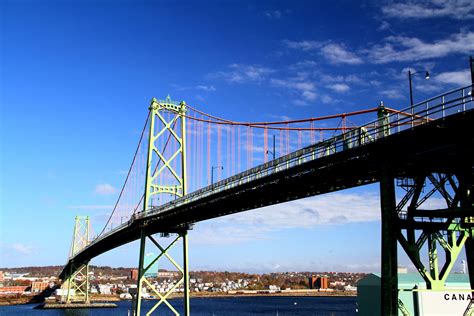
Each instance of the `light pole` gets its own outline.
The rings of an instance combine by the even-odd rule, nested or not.
[[[411,116],[412,126],[413,128],[414,118],[414,109],[413,105],[414,105],[413,99],[412,84],[412,76],[423,71],[417,71],[411,72],[411,70],[408,70],[409,87],[410,97],[410,102]],[[425,70],[425,78],[427,81],[430,77],[429,72]]]
[[[474,85],[474,59],[471,55],[470,58],[470,62],[471,78],[471,84]],[[472,87],[471,90],[472,92]]]
[[[410,72],[412,71],[408,70],[408,71],[409,84],[410,96],[410,105],[413,106],[413,101],[412,84],[412,76],[418,73],[423,72],[421,71]],[[426,80],[430,79],[430,75],[428,71],[425,70],[425,78]]]
[[[275,160],[276,153],[275,146],[275,135],[273,135],[273,151],[268,150],[267,149],[266,154],[270,154],[271,153],[273,157],[273,160]]]
[[[214,175],[213,177],[214,171],[215,169],[219,169],[219,167],[222,171],[224,169],[223,166],[212,166],[211,175],[211,185],[213,185],[214,181]]]

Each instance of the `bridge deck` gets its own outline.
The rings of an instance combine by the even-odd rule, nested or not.
[[[431,121],[425,124],[404,130],[392,135],[383,137],[374,141],[315,159],[303,159],[315,148],[308,148],[300,151],[300,156],[292,160],[299,162],[282,169],[279,161],[267,163],[260,173],[256,172],[253,178],[247,177],[247,181],[241,181],[237,178],[222,184],[200,190],[172,203],[149,210],[146,214],[142,213],[112,232],[96,240],[70,260],[60,276],[65,274],[71,261],[80,262],[87,262],[94,257],[119,246],[140,238],[140,230],[145,229],[150,233],[178,231],[194,223],[205,220],[274,204],[378,182],[381,168],[388,163],[391,167],[395,177],[411,177],[429,172],[452,173],[471,172],[474,160],[474,110],[470,109],[463,112]],[[272,172],[267,171],[273,168]]]

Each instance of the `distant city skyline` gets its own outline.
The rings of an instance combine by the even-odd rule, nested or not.
[[[90,215],[95,233],[99,233],[113,207],[131,160],[152,97],[163,99],[168,95],[214,115],[238,121],[264,121],[322,116],[376,107],[382,101],[389,107],[400,109],[409,105],[408,71],[430,71],[429,81],[419,74],[413,76],[413,91],[415,102],[470,83],[468,58],[474,53],[474,4],[470,1],[445,2],[349,1],[316,2],[312,1],[205,2],[99,1],[4,1],[0,4],[1,62],[0,101],[0,267],[59,265],[67,262],[75,215]],[[196,224],[189,234],[190,270],[207,270],[251,272],[316,271],[378,272],[380,268],[380,204],[377,184],[366,186],[249,211]],[[134,242],[95,258],[90,264],[133,267],[138,265],[138,243]],[[400,264],[414,269],[399,246]],[[430,206],[435,207],[443,199],[433,198]]]

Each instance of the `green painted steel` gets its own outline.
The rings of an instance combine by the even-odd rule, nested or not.
[[[398,233],[398,241],[425,281],[428,289],[435,290],[443,290],[447,279],[460,253],[465,247],[466,243],[473,233],[471,218],[458,215],[460,211],[472,211],[472,206],[462,204],[466,189],[462,186],[463,178],[458,176],[461,185],[456,185],[453,175],[430,174],[413,179],[410,189],[402,199],[397,209],[400,212],[404,205],[408,205],[406,219],[400,220],[403,225]],[[442,210],[434,211],[418,209],[421,205],[437,192],[446,200],[447,208]],[[428,266],[422,262],[422,252],[426,249],[428,253]],[[422,194],[427,181],[431,182],[433,188],[426,191],[424,197]],[[444,251],[444,264],[440,265],[439,248]],[[447,189],[448,184],[452,189],[455,196],[451,196]],[[435,225],[442,222],[442,226],[433,226],[433,220]],[[446,217],[447,212],[453,215]],[[461,201],[461,208],[457,207]],[[402,233],[406,229],[406,235]]]
[[[467,239],[471,233],[470,229],[461,228],[459,224],[453,224],[447,229],[448,239],[447,241],[440,232],[428,233],[422,232],[417,240],[413,243],[409,243],[403,234],[400,233],[398,239],[403,248],[425,281],[428,289],[437,290],[443,290],[445,285],[446,280],[454,265],[459,255],[462,250]],[[445,253],[446,260],[440,272],[439,268],[439,258],[437,252],[437,245],[441,246]],[[428,251],[429,264],[428,269],[423,263],[420,255],[426,243]]]
[[[146,239],[146,235],[144,230],[142,230],[141,233],[140,243],[139,258],[138,276],[137,295],[137,303],[135,306],[136,308],[135,315],[141,315],[141,306],[142,294],[143,289],[141,285],[143,283],[142,280],[144,277],[144,268],[143,270],[145,253]]]
[[[70,266],[69,272],[66,278],[63,282],[61,287],[62,291],[66,291],[66,295],[61,295],[61,301],[68,303],[80,302],[81,303],[90,303],[89,292],[89,263],[72,263]],[[75,216],[74,234],[70,252],[70,258],[74,257],[76,253],[80,252],[85,247],[90,243],[90,220],[89,216]]]
[[[153,97],[149,109],[150,120],[149,139],[149,145],[148,149],[145,185],[145,193],[143,211],[146,214],[151,205],[151,199],[153,195],[166,193],[181,197],[185,195],[187,187],[186,156],[186,121],[185,116],[187,109],[185,101],[178,104],[172,101],[168,96],[167,100],[159,101]],[[157,144],[160,138],[170,135],[179,145],[175,152],[174,151],[168,159],[160,151]],[[177,184],[173,185],[165,185],[156,183],[160,175],[167,170],[170,172]],[[175,170],[171,164],[173,160],[181,158],[181,175]],[[173,117],[168,121],[162,113],[165,111],[173,113]],[[162,164],[158,169],[158,162],[153,160],[154,154]],[[175,129],[176,123],[180,130],[179,134]],[[161,123],[160,130],[156,130],[160,122]],[[152,169],[156,164],[156,170]]]
[[[184,265],[183,269],[184,287],[184,314],[185,316],[189,316],[190,314],[189,290],[189,274],[188,253],[188,246],[187,233],[186,231],[182,234],[183,246],[183,260]]]
[[[147,235],[145,231],[142,231],[141,236],[139,273],[137,302],[136,311],[136,315],[142,315],[141,305],[144,289],[145,288],[149,288],[154,295],[159,298],[158,302],[151,307],[151,309],[146,312],[145,315],[151,315],[161,304],[165,304],[175,315],[180,315],[177,311],[166,299],[182,284],[184,288],[184,296],[185,315],[189,316],[189,280],[187,254],[187,231],[180,232],[167,247],[161,246],[151,235]],[[163,258],[167,258],[176,268],[181,273],[181,277],[167,292],[163,294],[157,291],[145,277],[146,273],[153,267],[156,262]],[[179,240],[182,240],[183,246],[183,258],[184,264],[182,268],[169,254],[170,249],[175,246]],[[148,264],[145,264],[145,248],[147,238],[159,249],[160,253],[153,258]]]
[[[152,206],[151,203],[153,195],[160,194],[171,194],[182,198],[187,192],[186,135],[186,120],[185,115],[187,110],[185,101],[178,103],[171,101],[169,96],[164,100],[152,99],[150,106],[150,125],[146,175],[143,211],[145,215]],[[137,303],[135,311],[136,315],[142,315],[142,308],[141,304],[145,288],[149,288],[159,300],[145,315],[150,315],[162,304],[166,305],[175,315],[179,315],[175,308],[166,300],[182,283],[184,288],[184,315],[189,316],[190,311],[189,296],[188,247],[186,229],[181,229],[177,232],[177,237],[164,249],[151,235],[147,234],[146,230],[142,228],[140,243]],[[144,276],[157,261],[165,256],[178,270],[182,276],[178,281],[168,292],[163,295],[156,290]],[[164,137],[168,135],[178,143],[176,151],[172,152],[170,157],[166,159],[164,152],[160,152],[159,147],[156,145],[160,137]],[[149,264],[145,266],[145,251],[147,238],[161,251]],[[183,268],[167,252],[180,240],[182,240],[183,250]],[[160,175],[167,170],[173,176],[175,183],[166,185],[156,183]],[[173,168],[172,163],[176,159],[180,159],[181,174]],[[163,115],[164,111],[174,114],[168,121]],[[158,161],[153,161],[154,156],[162,163],[160,167]],[[161,128],[157,128],[160,124]]]
[[[410,316],[410,314],[407,308],[404,304],[402,300],[400,299],[398,299],[398,308],[400,312],[401,312],[403,316]]]
[[[89,264],[80,264],[76,265],[72,264],[70,270],[70,274],[68,278],[65,282],[67,285],[66,303],[90,303],[89,292],[89,275],[88,277],[89,269]]]

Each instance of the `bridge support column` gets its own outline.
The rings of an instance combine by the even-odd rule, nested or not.
[[[461,199],[461,207],[469,207],[471,211],[474,210],[474,178],[473,171],[472,167],[467,169],[465,174],[468,176],[464,177],[458,175],[458,178],[461,178],[460,188],[463,192]],[[466,242],[465,249],[469,275],[471,290],[474,290],[474,236],[472,231]],[[474,58],[470,55],[470,61],[471,83],[474,87]],[[467,220],[474,221],[474,217],[472,217]]]
[[[160,305],[164,304],[176,315],[180,315],[176,308],[167,301],[168,297],[178,289],[181,285],[183,288],[183,295],[184,311],[183,315],[190,316],[189,291],[188,251],[187,234],[187,230],[185,229],[181,231],[172,233],[177,235],[166,248],[160,245],[152,235],[147,235],[146,231],[142,229],[140,243],[140,253],[138,275],[138,282],[137,286],[138,290],[137,297],[137,301],[135,313],[136,316],[147,315],[151,315]],[[181,275],[181,278],[165,293],[160,293],[146,278],[147,273],[162,257],[165,257],[177,268]],[[180,265],[170,256],[169,251],[180,239],[182,240],[183,250],[183,262],[182,266]],[[152,295],[158,298],[158,301],[146,312],[142,310],[142,302],[146,289],[148,289]],[[152,243],[161,252],[149,261],[145,263],[146,244],[148,238]],[[162,236],[169,236],[170,233],[162,233]]]
[[[461,208],[466,209],[472,215],[464,218],[464,224],[470,226],[474,225],[474,178],[473,169],[460,173],[457,177],[459,180],[459,186],[460,204]],[[472,230],[468,237],[465,244],[465,248],[467,263],[471,289],[474,290],[474,235]]]
[[[382,272],[381,283],[382,315],[398,315],[398,287],[397,264],[397,232],[396,207],[394,179],[390,170],[390,166],[387,162],[381,172],[380,190],[381,204],[381,258],[382,263],[381,272]]]
[[[62,283],[61,288],[63,292],[61,296],[61,301],[69,304],[75,302],[86,303],[90,303],[89,294],[89,262],[71,262],[65,279]],[[87,216],[76,216],[75,221],[73,239],[72,245],[70,251],[70,258],[74,257],[79,252],[87,246],[90,242],[89,238],[90,232],[90,218]]]
[[[399,186],[407,192],[398,204],[396,209],[399,224],[398,233],[398,240],[406,253],[425,281],[427,289],[437,291],[445,289],[445,283],[463,247],[465,247],[472,287],[474,273],[473,268],[474,252],[472,241],[474,221],[472,191],[472,171],[465,170],[455,176],[451,174],[421,174],[413,178],[404,178],[399,180]],[[446,208],[428,209],[422,207],[423,203],[436,196],[437,193],[446,203]],[[444,256],[438,255],[438,250],[444,251]],[[427,256],[422,254],[427,251]]]
[[[89,264],[75,264],[71,264],[69,274],[67,278],[63,283],[61,287],[63,294],[66,292],[65,295],[61,295],[61,301],[69,304],[77,302],[84,303],[90,303],[89,292],[89,278],[88,274],[89,270]]]
[[[183,242],[183,267],[184,289],[184,314],[185,316],[189,316],[190,314],[190,303],[189,298],[190,300],[189,293],[190,295],[189,286],[189,274],[188,253],[188,246],[187,231],[186,231],[181,235]]]

